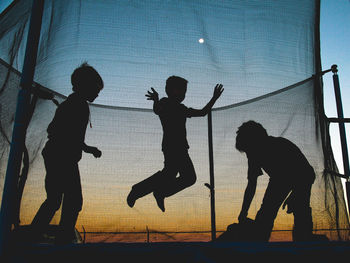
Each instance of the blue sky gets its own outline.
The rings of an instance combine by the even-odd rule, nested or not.
[[[346,117],[350,117],[350,52],[348,47],[350,42],[350,29],[349,25],[350,19],[350,0],[321,0],[321,16],[320,31],[321,41],[321,57],[323,70],[330,68],[332,64],[337,64],[339,72],[338,71],[342,96],[344,115]],[[332,80],[332,73],[328,73],[323,77],[324,85],[324,101],[326,114],[330,117],[336,117],[337,113]],[[332,124],[331,129],[332,145],[335,157],[341,172],[343,171],[341,154],[340,141],[338,134],[338,124]],[[12,0],[0,0],[0,11],[2,11]],[[346,124],[348,142],[350,141],[349,126],[350,124]],[[348,143],[348,148],[350,149],[350,143]]]
[[[321,52],[322,66],[324,70],[330,68],[332,64],[337,64],[339,72],[338,72],[340,83],[344,113],[344,117],[350,117],[350,52],[349,48],[350,38],[350,0],[321,0],[321,20],[320,25],[321,47]],[[336,107],[335,98],[333,90],[332,74],[328,73],[323,77],[324,85],[324,99],[326,114],[330,117],[337,117]],[[331,127],[332,145],[334,154],[338,164],[339,170],[343,172],[340,142],[338,134],[338,124],[332,124]],[[350,149],[350,133],[349,135],[350,124],[346,124],[346,132],[348,144],[348,149]]]

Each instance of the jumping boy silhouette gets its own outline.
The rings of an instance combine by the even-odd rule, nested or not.
[[[189,147],[186,136],[186,118],[205,116],[210,110],[223,91],[223,84],[216,84],[213,95],[211,99],[204,108],[200,109],[189,108],[180,102],[184,100],[187,89],[187,80],[177,76],[172,76],[167,79],[165,89],[167,96],[159,100],[158,94],[153,88],[145,95],[148,100],[154,100],[153,109],[154,113],[159,116],[163,130],[162,149],[164,156],[164,168],[148,178],[134,185],[133,186],[127,198],[127,202],[130,207],[133,207],[137,199],[146,195],[152,192],[156,200],[158,207],[165,212],[164,199],[175,194],[180,191],[194,184],[196,180],[196,175],[194,167],[188,152]]]
[[[236,148],[241,152],[245,152],[248,159],[248,183],[245,190],[241,211],[238,218],[240,223],[247,220],[247,216],[250,205],[255,193],[258,177],[263,174],[262,169],[269,175],[270,179],[264,195],[262,204],[255,218],[255,225],[257,228],[258,240],[263,241],[268,241],[279,209],[281,205],[288,207],[287,213],[293,213],[294,218],[293,241],[303,241],[310,240],[315,237],[312,233],[313,226],[310,202],[311,188],[315,178],[315,174],[314,170],[298,147],[293,143],[285,138],[269,136],[262,125],[254,121],[249,121],[244,123],[238,128],[236,140]]]
[[[73,241],[75,225],[83,203],[82,193],[78,163],[82,156],[82,151],[92,154],[98,159],[102,153],[98,148],[86,145],[84,141],[87,125],[90,120],[90,114],[88,102],[93,102],[96,98],[103,87],[103,80],[95,69],[86,63],[75,69],[71,76],[71,80],[73,93],[69,95],[67,99],[59,105],[52,120],[47,129],[48,135],[48,139],[42,152],[46,169],[45,186],[47,197],[43,203],[32,221],[31,226],[38,236],[45,231],[57,210],[60,208],[62,202],[62,211],[59,226],[60,230],[55,239],[55,243],[69,243]]]

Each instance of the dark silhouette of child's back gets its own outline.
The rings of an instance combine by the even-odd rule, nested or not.
[[[162,125],[163,131],[162,151],[182,150],[190,148],[187,141],[186,130],[186,118],[190,116],[190,109],[184,105],[176,102],[175,100],[167,98],[162,98],[159,102],[154,108],[154,111],[159,117]]]
[[[293,213],[294,219],[293,239],[296,241],[302,241],[311,240],[317,237],[312,234],[313,225],[312,218],[312,212],[310,204],[311,189],[315,179],[315,171],[299,148],[293,143],[286,138],[269,136],[264,128],[261,124],[254,121],[249,121],[244,123],[238,128],[236,140],[236,149],[246,154],[248,161],[248,183],[245,190],[241,211],[238,218],[241,223],[247,219],[248,212],[256,190],[258,176],[263,175],[263,169],[269,177],[269,183],[265,191],[263,201],[259,210],[256,215],[255,220],[256,231],[258,239],[262,241],[268,241],[280,206],[284,203],[283,207],[287,205],[287,213]]]

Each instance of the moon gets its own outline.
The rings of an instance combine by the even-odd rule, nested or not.
[[[201,44],[205,43],[204,42],[204,39],[202,38],[201,38],[197,41]]]

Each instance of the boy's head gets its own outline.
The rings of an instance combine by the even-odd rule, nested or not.
[[[235,144],[236,149],[240,151],[241,152],[246,152],[254,151],[264,140],[264,139],[268,137],[268,135],[265,129],[261,124],[251,120],[250,121],[243,123],[238,129],[236,133],[237,134],[236,139],[236,146]]]
[[[77,93],[82,94],[83,98],[91,102],[95,100],[103,86],[103,81],[101,77],[97,71],[91,66],[86,62],[85,62],[75,69],[71,76],[72,90]]]
[[[187,85],[188,81],[186,79],[176,76],[172,76],[167,79],[165,88],[166,94],[167,94],[169,98],[175,99],[176,101],[181,102],[184,100],[187,89]]]

